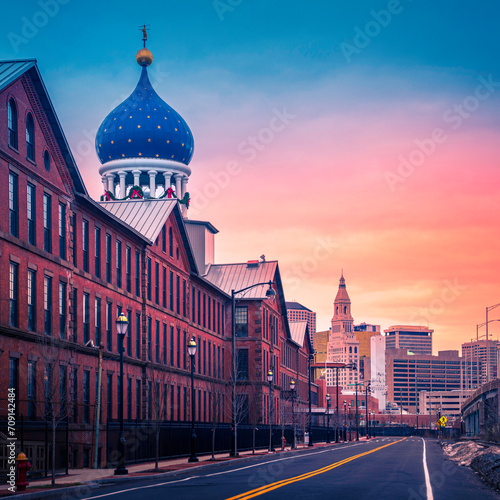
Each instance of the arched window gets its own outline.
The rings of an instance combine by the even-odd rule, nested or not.
[[[338,314],[338,305],[336,308],[336,314]]]
[[[44,156],[44,165],[47,172],[50,170],[50,156],[48,152],[49,151],[45,151]]]
[[[352,346],[349,346],[349,353],[352,353]]]
[[[357,353],[357,346],[355,346],[354,349],[354,353]]]
[[[18,125],[17,108],[14,99],[10,98],[8,105],[8,118],[9,140],[9,145],[13,148],[18,149]]]
[[[170,257],[173,257],[173,232],[171,226],[169,229],[169,253]]]
[[[26,123],[26,132],[27,154],[27,158],[35,162],[35,147],[34,126],[34,122],[31,113],[28,113]]]
[[[344,306],[344,314],[347,314],[347,306]]]

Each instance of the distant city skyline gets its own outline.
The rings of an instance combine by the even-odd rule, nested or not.
[[[500,10],[496,3],[467,10],[448,0],[430,6],[414,2],[360,2],[338,5],[315,1],[304,4],[253,2],[143,2],[139,14],[136,2],[113,3],[28,0],[7,5],[0,21],[0,60],[36,58],[89,193],[96,200],[102,191],[94,145],[95,131],[109,111],[133,91],[140,73],[134,55],[142,45],[139,24],[150,24],[148,46],[155,55],[150,78],[158,93],[188,121],[196,143],[190,180],[191,218],[209,220],[218,230],[216,262],[245,262],[263,255],[279,260],[286,300],[302,303],[317,313],[317,331],[328,329],[341,268],[348,283],[355,321],[381,325],[382,330],[394,325],[420,325],[434,329],[434,350],[457,349],[476,335],[476,325],[485,322],[485,308],[500,302],[497,273],[500,244],[497,231],[500,142],[500,61],[492,54],[500,39],[496,23]],[[490,338],[498,339],[500,324],[490,324]],[[500,308],[491,313],[491,319],[500,317]]]

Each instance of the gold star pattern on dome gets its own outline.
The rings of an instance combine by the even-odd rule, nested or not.
[[[142,156],[142,153],[139,152],[138,155],[141,156]]]
[[[148,142],[151,142],[151,140],[152,139],[148,138]]]
[[[141,128],[141,125],[136,126],[139,128]]]
[[[131,141],[131,139],[128,139],[129,144]]]
[[[178,129],[176,128],[173,130],[178,131]]]
[[[111,144],[114,144],[114,141],[112,139]]]
[[[122,126],[119,126],[119,129],[122,129]]]

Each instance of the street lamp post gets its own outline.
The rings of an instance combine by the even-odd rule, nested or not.
[[[326,443],[330,443],[330,415],[329,411],[331,402],[331,398],[329,394],[326,395],[327,411],[327,438]]]
[[[338,421],[339,405],[339,367],[336,367],[336,419],[335,442],[338,443],[339,441]]]
[[[346,414],[347,406],[347,401],[345,400],[343,401],[344,411],[344,441],[347,441],[347,412]]]
[[[370,383],[368,382],[365,387],[365,396],[366,414],[366,418],[367,422],[366,429],[366,436],[368,440],[369,438],[369,429],[368,425],[369,421],[368,414],[368,392],[370,389]]]
[[[309,420],[308,431],[309,435],[309,439],[308,446],[311,447],[313,446],[312,425],[312,411],[311,388],[311,362],[313,359],[313,353],[310,353],[308,357],[308,400]]]
[[[119,460],[116,468],[114,472],[115,475],[127,475],[128,471],[125,466],[125,443],[124,430],[123,407],[123,394],[124,390],[123,377],[124,373],[123,364],[123,346],[124,340],[128,327],[128,319],[122,312],[116,321],[118,337],[118,347],[120,355],[120,389],[119,393],[120,413],[119,417],[120,421],[119,438],[119,444],[118,448],[119,454]]]
[[[199,460],[196,455],[196,441],[197,437],[195,431],[195,398],[194,379],[195,357],[197,348],[198,347],[193,337],[189,342],[187,348],[191,363],[191,427],[191,454],[187,462],[198,462]]]
[[[296,440],[295,419],[294,407],[295,391],[295,381],[292,379],[290,383],[290,389],[292,397],[292,418],[293,434],[292,449],[296,449]]]
[[[269,287],[266,293],[266,297],[272,302],[277,294],[271,286],[275,283],[272,281],[268,281],[254,284],[239,290],[231,290],[231,298],[232,312],[231,316],[232,330],[232,375],[231,408],[231,421],[232,425],[231,440],[231,447],[230,456],[237,456],[236,443],[236,380],[237,376],[236,369],[236,349],[235,345],[236,331],[235,315],[236,309],[236,295],[243,292],[258,286],[269,285]]]
[[[270,397],[269,406],[269,446],[268,450],[270,453],[275,451],[272,444],[272,417],[273,395],[273,372],[269,369],[267,376],[267,380],[269,384]]]

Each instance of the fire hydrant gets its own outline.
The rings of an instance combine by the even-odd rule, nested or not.
[[[285,450],[286,440],[284,436],[282,436],[281,441],[281,448],[283,452]]]
[[[16,458],[17,466],[17,478],[16,483],[17,491],[25,491],[28,484],[27,479],[27,473],[32,467],[26,456],[23,452],[20,452]]]

